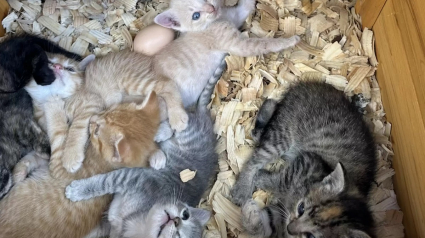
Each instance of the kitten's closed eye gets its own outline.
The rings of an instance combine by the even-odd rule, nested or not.
[[[75,68],[71,67],[65,67],[64,69],[70,72],[75,72],[76,71]]]

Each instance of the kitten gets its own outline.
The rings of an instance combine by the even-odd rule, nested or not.
[[[0,43],[0,92],[6,93],[15,92],[22,88],[33,78],[38,85],[48,85],[55,81],[55,74],[48,66],[48,59],[46,53],[47,52],[64,55],[66,57],[74,59],[78,61],[82,60],[81,56],[67,51],[53,42],[34,35],[26,34],[12,36],[7,38]]]
[[[245,165],[231,193],[235,202],[243,205],[243,223],[248,232],[254,235],[285,237],[373,237],[372,229],[373,220],[367,204],[368,194],[374,178],[377,163],[373,138],[356,107],[350,103],[343,93],[324,83],[312,82],[299,82],[288,89],[279,102],[265,102],[259,113],[254,132],[258,145],[252,157]],[[271,191],[276,199],[271,205],[261,210],[251,198],[254,187]],[[288,161],[280,172],[273,173],[260,169],[266,164],[281,156]]]
[[[73,203],[66,199],[64,195],[65,188],[72,180],[86,178],[99,173],[105,173],[120,167],[122,163],[116,163],[114,158],[121,157],[126,164],[137,166],[142,166],[144,162],[145,150],[150,150],[154,145],[153,139],[155,134],[155,130],[159,124],[159,112],[155,93],[151,93],[142,104],[127,104],[119,105],[105,113],[100,114],[93,119],[90,128],[90,141],[86,154],[86,159],[81,170],[74,174],[65,174],[59,179],[53,178],[49,173],[48,168],[42,162],[40,168],[36,168],[27,179],[15,185],[0,203],[0,237],[14,238],[31,237],[84,237],[100,223],[103,214],[111,200],[111,196],[105,196],[81,203]],[[57,133],[61,133],[68,128],[67,119],[63,107],[64,101],[56,99],[47,101],[44,106],[49,107],[46,116],[49,137]],[[59,160],[49,162],[55,165],[55,169],[64,170]],[[33,157],[23,161],[23,163],[29,163],[43,159]],[[15,167],[20,168],[21,163]]]
[[[299,42],[300,38],[296,36],[287,39],[281,38],[274,39],[268,38],[244,38],[238,29],[255,7],[255,0],[243,0],[235,7],[224,7],[223,1],[207,0],[189,0],[185,1],[177,0],[171,0],[169,9],[155,17],[155,23],[182,32],[181,37],[170,43],[154,56],[147,56],[133,52],[123,52],[110,54],[91,63],[86,71],[87,83],[84,90],[99,95],[100,99],[85,104],[85,113],[73,121],[65,147],[64,167],[70,172],[77,171],[84,159],[84,146],[87,139],[86,127],[88,126],[88,118],[100,108],[120,102],[124,94],[145,94],[152,90],[156,91],[160,97],[164,97],[168,110],[168,115],[172,129],[179,131],[183,130],[187,125],[187,115],[181,106],[181,99],[184,106],[188,107],[195,104],[204,88],[223,58],[228,53],[241,56],[249,56],[265,54],[271,52],[277,52],[293,46]],[[101,102],[100,106],[97,102]]]
[[[66,196],[73,201],[86,200],[106,194],[115,194],[108,212],[108,220],[90,234],[94,237],[104,236],[117,237],[138,237],[151,238],[155,237],[168,238],[174,237],[189,238],[201,238],[203,231],[203,227],[210,218],[210,212],[195,208],[208,185],[217,167],[218,158],[215,149],[216,142],[213,130],[212,121],[206,106],[209,100],[208,96],[202,96],[197,111],[189,114],[189,125],[184,131],[176,133],[174,137],[160,144],[160,148],[164,151],[168,159],[165,169],[157,170],[149,168],[120,169],[106,174],[97,175],[87,179],[74,181],[66,189]],[[180,180],[180,172],[186,168],[196,172],[195,178],[185,183]],[[218,68],[214,77],[220,76],[223,69]],[[205,90],[203,94],[211,94],[211,90]]]
[[[33,114],[33,107],[30,96],[23,88],[31,78],[34,78],[34,84],[46,85],[52,83],[55,78],[52,70],[48,66],[48,61],[45,51],[53,52],[57,55],[61,54],[65,57],[70,57],[77,60],[81,60],[81,57],[65,50],[48,40],[25,34],[8,38],[0,44],[0,109],[3,111],[0,114],[0,198],[6,194],[13,184],[11,170],[21,158],[33,150],[43,156],[50,153],[50,145],[47,136],[41,129],[39,125],[35,122]]]

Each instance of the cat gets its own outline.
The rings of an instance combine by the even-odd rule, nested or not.
[[[372,231],[373,220],[367,204],[368,194],[376,174],[377,161],[374,141],[372,135],[357,108],[345,97],[344,93],[324,83],[316,82],[299,82],[290,87],[279,102],[267,100],[259,111],[253,135],[258,144],[251,159],[244,166],[231,193],[234,202],[242,205],[242,222],[247,231],[253,235],[281,237],[355,237],[362,238],[375,237]],[[270,191],[275,198],[271,205],[261,210],[251,198],[254,187]],[[284,167],[280,172],[270,172],[261,168],[266,164],[281,156],[286,160]]]
[[[0,45],[0,108],[2,112],[0,115],[0,199],[4,196],[12,186],[13,182],[11,171],[18,161],[24,156],[32,151],[38,152],[40,157],[50,154],[50,144],[47,136],[34,119],[31,98],[23,88],[32,77],[35,84],[46,85],[52,83],[55,79],[53,71],[49,66],[48,60],[45,51],[54,52],[54,55],[62,55],[77,60],[81,60],[80,56],[67,51],[61,48],[52,42],[32,35],[24,34],[25,35],[11,36],[6,38]]]
[[[97,175],[87,179],[74,181],[66,188],[66,196],[72,201],[86,200],[106,194],[115,194],[108,212],[108,221],[103,222],[100,226],[91,233],[92,237],[110,236],[112,238],[117,237],[172,238],[170,237],[193,238],[202,237],[203,227],[210,218],[210,212],[202,209],[194,208],[199,202],[217,168],[218,157],[215,151],[216,142],[211,117],[206,107],[208,103],[216,82],[227,64],[223,63],[217,68],[205,89],[202,93],[197,107],[192,107],[193,112],[189,113],[189,123],[187,129],[177,133],[170,139],[160,143],[160,147],[165,153],[167,157],[167,163],[165,168],[161,170],[156,170],[149,168],[137,168],[116,170],[106,174]],[[191,180],[185,183],[180,180],[180,170],[189,169],[196,172],[196,176]]]
[[[83,106],[86,113],[82,114],[73,121],[64,149],[65,150],[64,165],[67,171],[74,172],[78,170],[84,159],[84,148],[87,138],[86,129],[88,125],[88,118],[105,105],[107,106],[121,101],[124,94],[145,94],[154,89],[159,96],[164,98],[168,109],[168,115],[172,129],[179,131],[183,130],[187,125],[187,115],[181,105],[188,107],[195,104],[205,86],[224,56],[228,53],[241,56],[250,56],[276,52],[295,46],[301,39],[297,36],[286,39],[282,38],[244,38],[238,29],[255,8],[255,0],[243,0],[235,7],[225,7],[222,1],[189,0],[185,1],[177,0],[171,0],[169,9],[156,16],[154,20],[157,24],[180,31],[182,35],[153,56],[148,56],[138,53],[128,51],[110,54],[96,60],[88,66],[86,71],[87,83],[84,90],[100,96],[99,100],[87,101]]]
[[[90,142],[87,149],[86,159],[82,168],[75,174],[63,173],[60,179],[54,178],[50,175],[47,163],[40,163],[34,166],[34,161],[44,161],[34,156],[21,162],[26,164],[19,164],[15,167],[20,171],[13,171],[18,173],[27,170],[33,170],[28,178],[16,184],[0,203],[0,237],[14,238],[31,237],[84,237],[100,223],[103,214],[111,200],[111,196],[105,196],[88,201],[75,204],[66,199],[64,194],[65,188],[71,181],[89,177],[99,173],[105,173],[121,167],[124,163],[115,162],[114,158],[119,157],[127,164],[134,166],[143,166],[146,159],[146,151],[155,147],[153,139],[160,122],[157,96],[153,93],[146,97],[144,102],[140,104],[131,103],[117,105],[104,113],[99,114],[92,119],[90,126]],[[56,95],[46,101],[43,106],[50,108],[46,112],[46,121],[48,125],[48,132],[49,138],[56,134],[67,130],[68,126],[63,101]],[[56,165],[55,169],[65,170],[62,166],[56,166],[62,162],[58,160],[49,162]],[[52,148],[52,153],[56,152]]]
[[[6,37],[0,44],[0,93],[8,93],[15,92],[22,88],[33,78],[38,85],[48,85],[55,81],[55,74],[48,66],[48,59],[46,52],[56,54],[60,54],[78,61],[82,60],[81,56],[70,52],[62,48],[53,42],[34,35],[25,34]]]

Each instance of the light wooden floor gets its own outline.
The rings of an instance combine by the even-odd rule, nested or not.
[[[376,48],[378,59],[380,64],[377,73],[377,79],[382,89],[384,104],[388,120],[393,124],[392,139],[395,153],[394,160],[394,167],[396,171],[395,185],[398,201],[404,213],[404,221],[406,236],[410,238],[419,237],[425,237],[425,113],[425,0],[358,0],[356,9],[362,16],[364,26],[372,28],[376,37]]]

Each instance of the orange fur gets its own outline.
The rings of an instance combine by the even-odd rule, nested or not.
[[[60,157],[51,161],[51,168],[62,171],[60,178],[56,180],[50,176],[46,167],[36,170],[31,177],[15,185],[4,199],[0,201],[0,238],[53,237],[83,237],[99,224],[103,213],[107,208],[112,196],[105,196],[87,201],[74,203],[65,198],[64,189],[72,180],[86,178],[101,173],[106,173],[123,165],[110,159],[116,156],[120,156],[126,164],[133,166],[146,165],[148,158],[157,148],[153,140],[160,122],[159,115],[158,102],[154,92],[142,106],[134,103],[118,105],[104,113],[100,114],[93,120],[90,129],[90,143],[85,154],[86,158],[81,169],[74,174],[66,173],[61,165]],[[53,128],[48,130],[49,137],[62,131],[68,127],[65,113],[63,109],[63,101],[58,100],[47,102],[47,105],[56,116]]]

